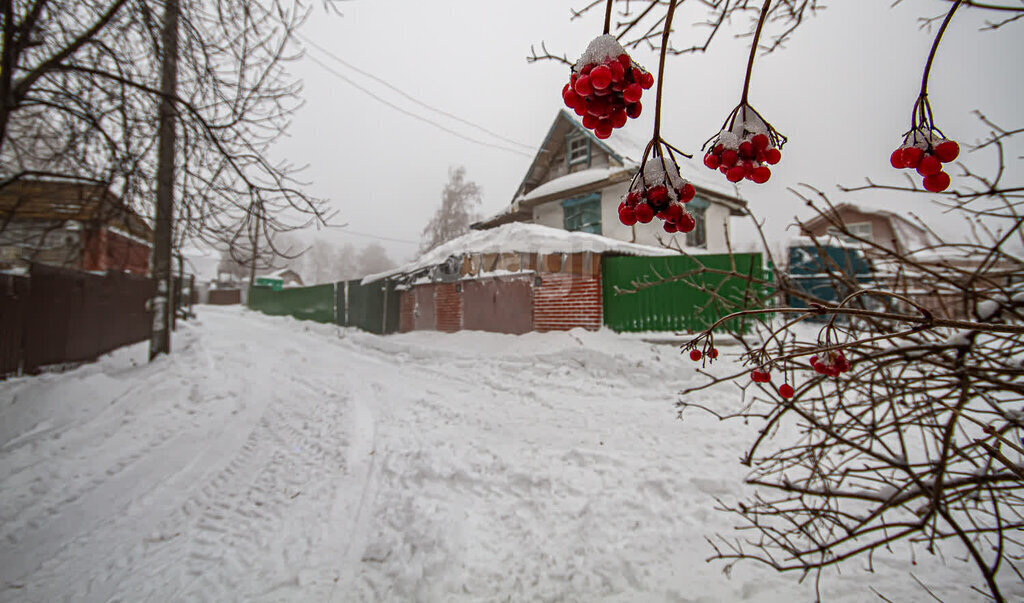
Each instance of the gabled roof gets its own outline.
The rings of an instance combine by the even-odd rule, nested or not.
[[[592,132],[584,127],[574,114],[561,109],[556,116],[545,138],[519,186],[511,203],[504,211],[472,225],[475,229],[491,228],[505,223],[529,220],[532,207],[549,201],[600,190],[612,184],[630,180],[638,169],[648,142],[637,139],[634,133],[624,128],[613,131],[612,136],[605,140],[598,139]],[[568,132],[575,132],[585,137],[610,157],[610,167],[586,170],[565,175],[546,182],[541,182],[545,168],[563,144]],[[690,181],[702,196],[728,206],[733,215],[745,215],[746,202],[740,198],[736,187],[729,188],[698,173],[684,160],[680,166],[681,175]]]
[[[19,180],[0,188],[0,224],[13,219],[36,220],[72,220],[82,222],[97,222],[110,226],[122,228],[133,235],[152,241],[152,230],[144,220],[119,200],[105,185],[73,181],[39,180]]]
[[[882,218],[889,222],[900,246],[904,249],[911,250],[934,246],[940,243],[936,237],[920,226],[914,223],[897,213],[885,210],[863,207],[847,202],[836,204],[826,215],[817,215],[803,224],[803,231],[812,231],[829,223],[827,215],[833,215],[841,218],[844,212],[851,211]]]

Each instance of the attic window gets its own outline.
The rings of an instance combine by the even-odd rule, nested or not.
[[[567,162],[569,167],[580,164],[589,165],[590,157],[589,140],[584,136],[576,133],[567,137]]]
[[[868,241],[873,241],[873,231],[871,222],[854,223],[846,224],[846,230],[852,235]],[[829,235],[834,236],[845,242],[852,243],[860,242],[851,236],[844,234],[836,227],[829,227],[827,231]]]

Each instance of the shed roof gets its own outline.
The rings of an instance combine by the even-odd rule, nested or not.
[[[367,283],[398,275],[407,274],[444,263],[449,257],[478,253],[571,253],[588,252],[602,254],[645,256],[662,256],[677,255],[676,251],[663,248],[630,243],[590,233],[568,231],[535,224],[514,222],[486,230],[475,230],[441,245],[428,252],[412,262],[388,271],[367,276],[361,282]]]

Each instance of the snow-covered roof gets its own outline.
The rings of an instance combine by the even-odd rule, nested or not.
[[[544,183],[533,189],[528,193],[516,199],[520,201],[528,201],[570,190],[605,180],[619,173],[630,173],[635,170],[635,166],[623,167],[594,168],[568,174]]]
[[[449,257],[477,253],[576,253],[580,252],[609,253],[638,256],[675,256],[677,252],[663,248],[629,243],[591,233],[567,231],[535,224],[514,222],[486,230],[473,231],[437,247],[412,262],[391,270],[367,276],[361,281],[365,284],[400,274],[406,274],[444,263]]]

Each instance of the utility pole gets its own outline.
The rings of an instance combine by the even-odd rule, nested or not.
[[[249,286],[250,290],[254,286],[257,260],[257,257],[259,252],[260,218],[260,214],[256,212],[255,220],[254,235],[252,239],[252,255],[250,263],[249,280]]]
[[[176,143],[174,98],[176,94],[178,39],[179,0],[164,0],[164,11],[161,35],[162,58],[161,77],[161,97],[159,107],[158,153],[156,204],[152,271],[158,289],[152,305],[154,313],[150,347],[150,361],[162,354],[170,354],[170,314],[173,310],[170,303],[171,287],[171,256],[175,175],[175,149]]]

